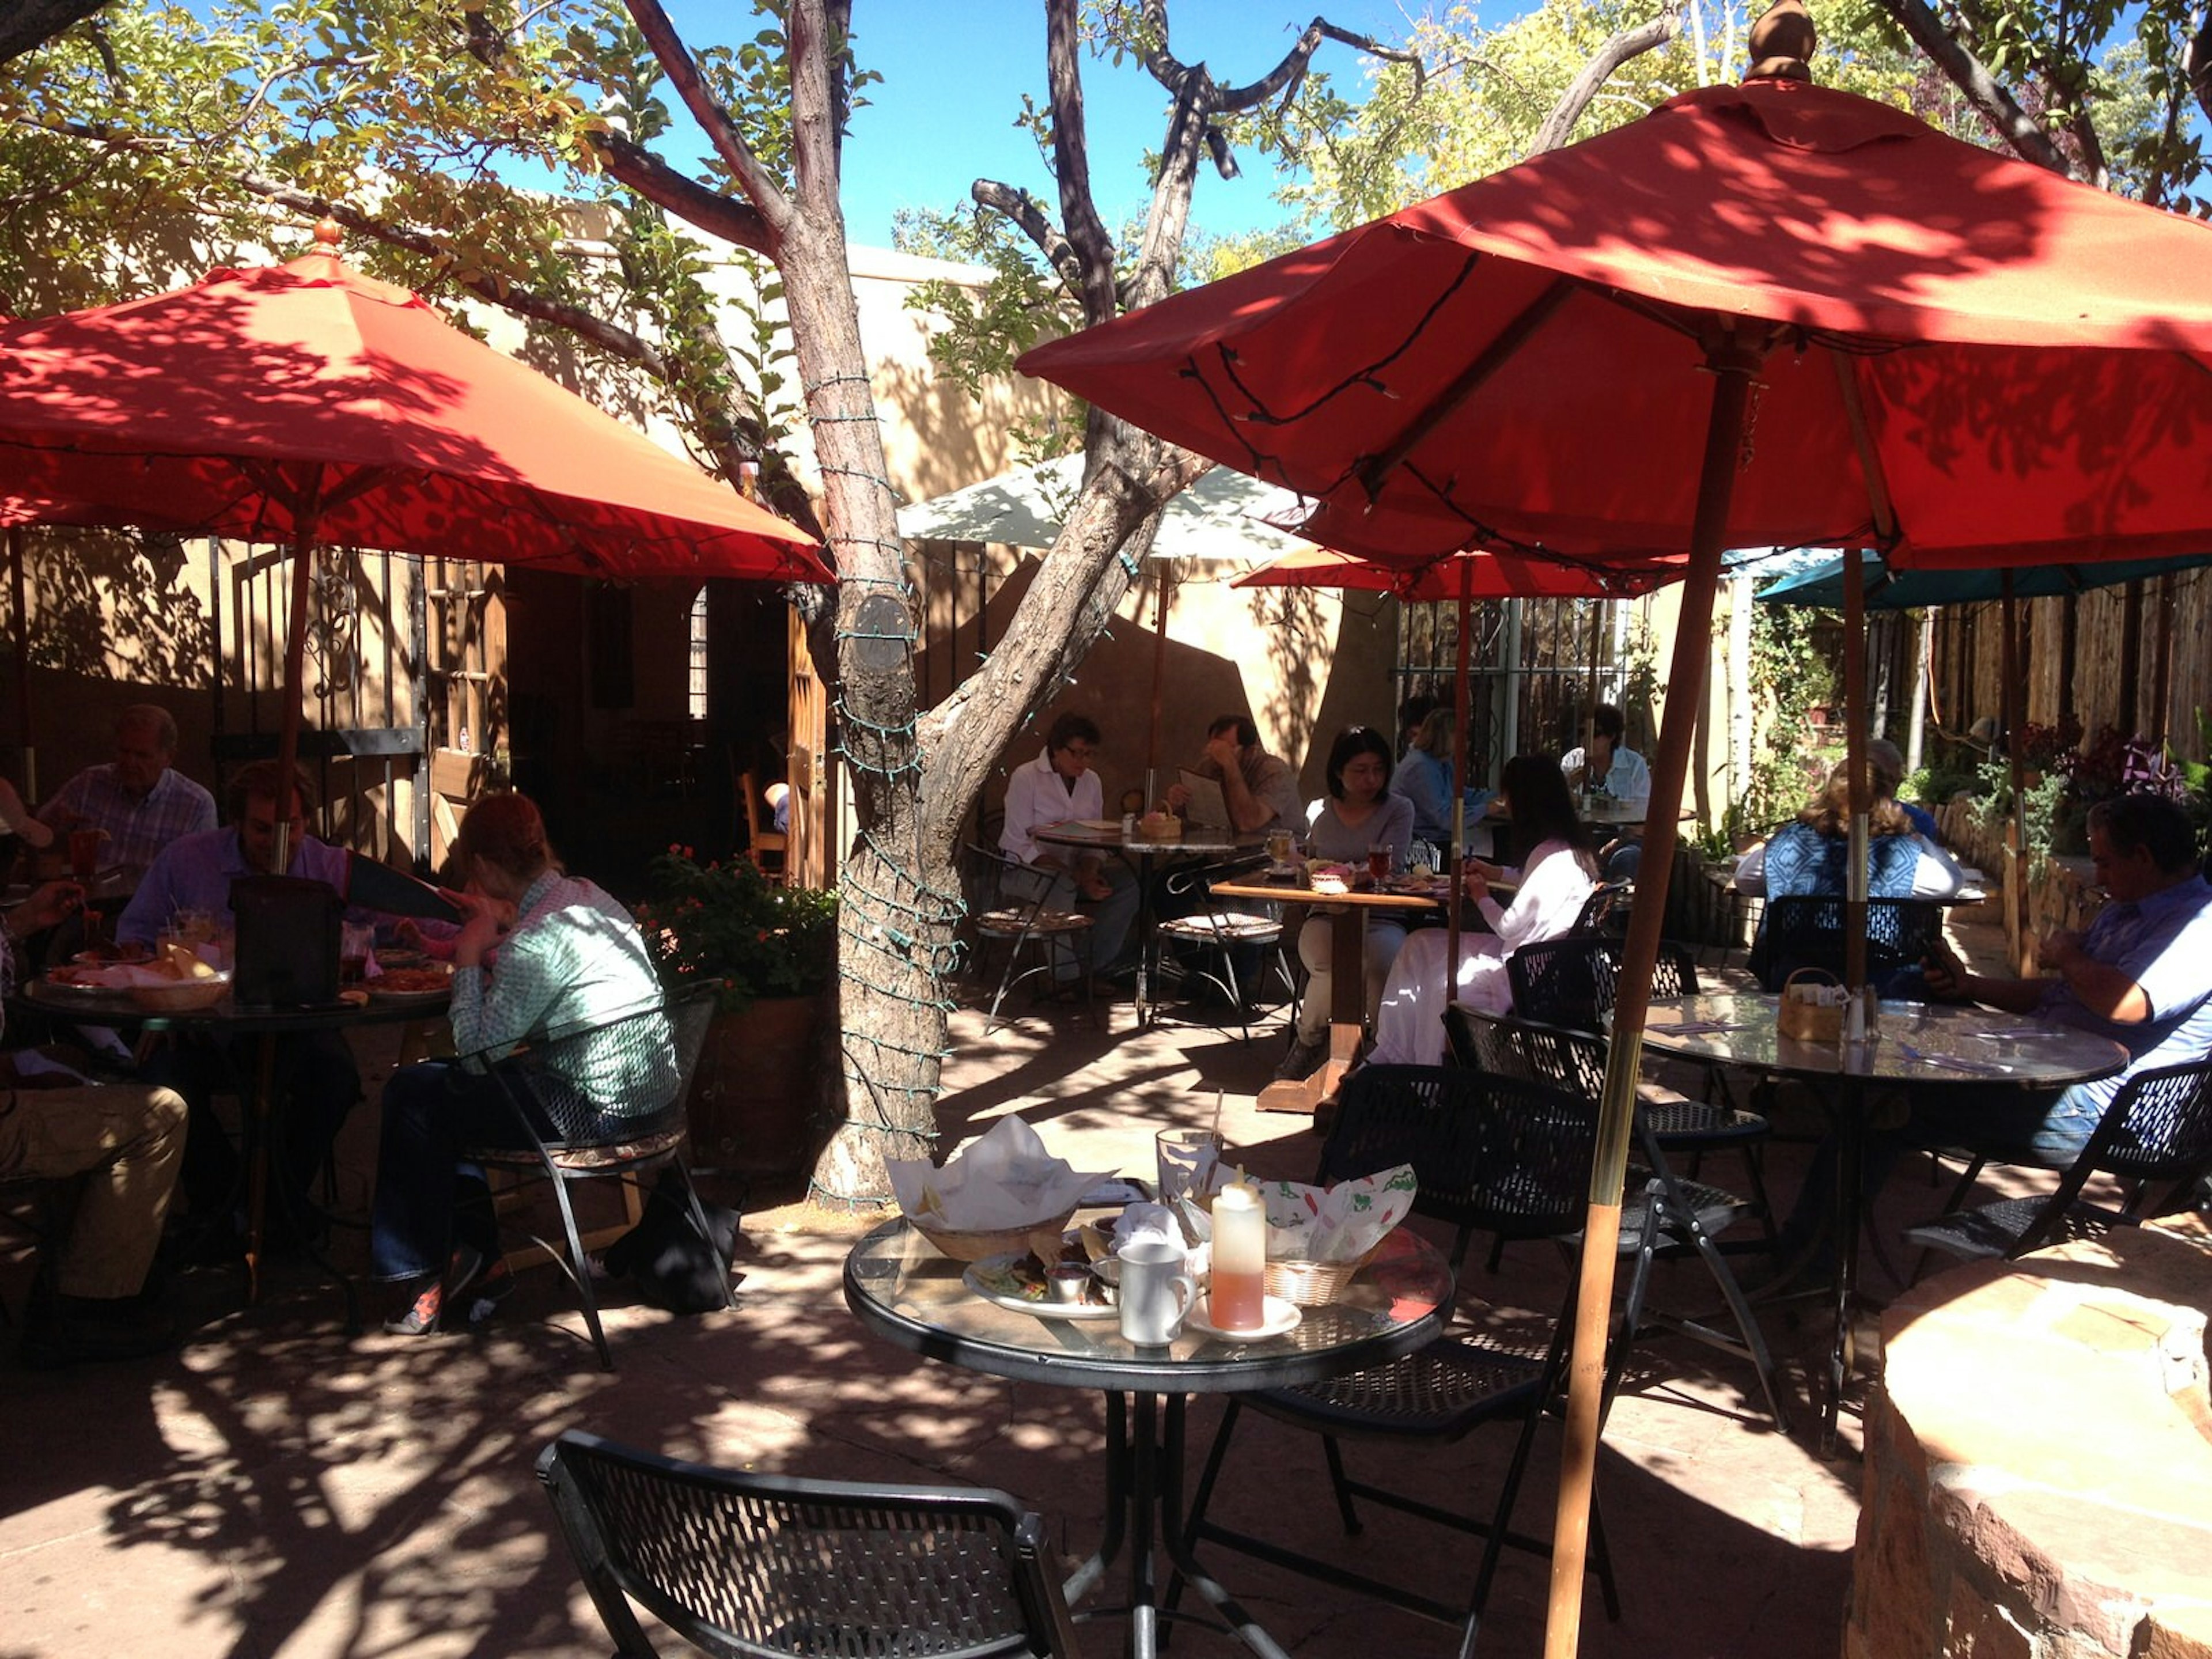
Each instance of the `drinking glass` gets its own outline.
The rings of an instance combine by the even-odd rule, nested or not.
[[[1222,1136],[1214,1130],[1179,1128],[1158,1131],[1156,1136],[1156,1156],[1159,1202],[1172,1208],[1179,1208],[1179,1200],[1188,1197],[1201,1202],[1210,1189],[1225,1146]]]
[[[1367,863],[1369,873],[1373,882],[1379,885],[1390,875],[1394,860],[1392,849],[1387,845],[1377,844],[1370,846],[1367,854]]]
[[[94,883],[98,872],[99,846],[106,833],[96,828],[78,828],[69,831],[68,853],[72,878],[79,884],[88,886]]]
[[[368,957],[374,945],[374,930],[368,925],[343,923],[341,927],[340,962],[340,981],[345,985],[358,985],[365,979]]]
[[[1286,829],[1276,829],[1269,832],[1266,842],[1267,855],[1272,864],[1278,868],[1290,865],[1294,842],[1291,831]]]

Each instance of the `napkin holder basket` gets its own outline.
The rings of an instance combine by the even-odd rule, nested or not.
[[[1816,1000],[1816,993],[1841,983],[1826,969],[1808,967],[1793,973],[1783,986],[1777,1013],[1777,1029],[1781,1036],[1803,1042],[1833,1045],[1842,1039],[1846,1009],[1844,1000],[1831,1002]]]

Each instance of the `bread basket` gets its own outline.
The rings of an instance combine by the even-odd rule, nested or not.
[[[906,1218],[915,1231],[943,1254],[955,1260],[973,1262],[1001,1254],[1033,1251],[1048,1262],[1059,1254],[1061,1238],[1074,1212],[1073,1207],[1057,1217],[1017,1227],[969,1231],[945,1228],[923,1217],[909,1216]]]
[[[1356,1274],[1375,1255],[1371,1250],[1353,1261],[1325,1262],[1296,1259],[1270,1260],[1266,1263],[1263,1278],[1265,1293],[1303,1307],[1322,1306],[1337,1299],[1349,1285]]]
[[[212,1006],[231,991],[231,979],[228,974],[217,974],[181,980],[167,984],[135,983],[127,988],[131,1000],[140,1007],[152,1012],[173,1013],[195,1012]]]

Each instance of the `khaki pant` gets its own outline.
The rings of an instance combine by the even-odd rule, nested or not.
[[[182,1158],[187,1109],[184,1097],[167,1089],[112,1085],[21,1091],[0,1097],[0,1176],[67,1180],[86,1176],[70,1231],[57,1256],[57,1289],[63,1295],[103,1299],[133,1296],[142,1290],[155,1258]]]

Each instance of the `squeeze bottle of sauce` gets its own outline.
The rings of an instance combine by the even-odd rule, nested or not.
[[[1216,1328],[1226,1331],[1256,1331],[1265,1323],[1264,1281],[1267,1220],[1257,1188],[1244,1182],[1224,1185],[1215,1195],[1212,1207],[1210,1317]]]

